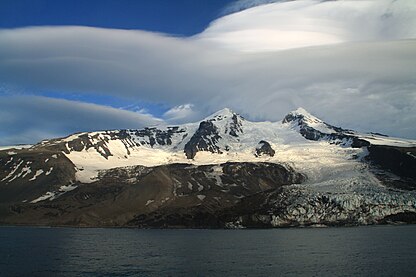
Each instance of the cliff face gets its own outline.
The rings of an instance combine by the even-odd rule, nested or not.
[[[379,166],[380,168],[391,171],[393,173],[401,177],[405,178],[409,180],[416,180],[416,147],[398,147],[379,145],[372,145],[368,147],[369,154],[368,159]]]

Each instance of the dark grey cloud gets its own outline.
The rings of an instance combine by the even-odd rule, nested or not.
[[[75,132],[86,131],[115,129],[128,128],[140,128],[146,126],[157,125],[162,123],[162,121],[150,116],[103,106],[59,99],[35,96],[0,96],[0,145],[29,144],[48,138],[65,136]]]

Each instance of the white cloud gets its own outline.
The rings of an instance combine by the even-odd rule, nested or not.
[[[173,123],[180,123],[191,122],[193,121],[201,118],[201,114],[199,112],[195,111],[194,110],[194,105],[189,103],[187,104],[179,105],[172,108],[165,112],[163,116],[168,122]]]
[[[228,49],[251,52],[266,51],[271,51],[301,47],[332,44],[345,42],[383,40],[414,38],[416,34],[416,2],[409,0],[343,0],[333,1],[311,0],[296,0],[259,6],[223,17],[211,23],[209,27],[197,37],[202,40]],[[244,7],[270,1],[257,1],[238,1],[235,5]]]
[[[99,93],[164,104],[175,107],[164,115],[171,122],[182,122],[227,106],[251,119],[279,120],[289,111],[301,106],[330,122],[348,128],[382,132],[398,136],[416,138],[416,78],[416,19],[415,2],[403,0],[391,1],[384,0],[360,1],[346,0],[321,2],[310,0],[277,3],[246,10],[217,20],[202,34],[189,38],[177,38],[147,32],[79,27],[44,27],[4,30],[0,30],[0,83],[43,90],[68,91],[82,93]],[[23,109],[12,109],[23,105],[23,100],[18,103],[11,102],[6,122],[12,123],[16,116],[21,121]],[[290,38],[297,39],[301,31],[309,31],[315,35],[301,37],[300,44],[293,42],[287,46],[284,37],[269,37],[276,32],[282,32]],[[122,128],[122,122],[133,122],[134,118],[129,114],[119,114],[120,121],[114,123],[112,128]],[[322,40],[326,45],[316,45],[316,38],[322,35],[333,37],[343,43],[333,44],[328,40]],[[260,36],[257,32],[247,33],[251,27],[273,33]],[[108,117],[97,117],[95,121],[98,125]],[[54,130],[36,123],[37,129]],[[244,36],[228,36],[240,30]],[[73,131],[73,125],[69,125],[61,130]],[[306,43],[315,47],[298,48]],[[280,50],[282,44],[293,49]],[[92,124],[81,128],[95,128]],[[193,103],[194,107],[182,104]],[[294,17],[285,17],[286,13]]]

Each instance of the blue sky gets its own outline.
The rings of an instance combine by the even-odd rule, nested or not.
[[[407,0],[336,0],[332,1],[304,0],[285,1],[281,0],[135,0],[87,0],[55,1],[27,0],[0,0],[0,145],[36,142],[43,139],[68,135],[74,132],[124,128],[138,128],[162,124],[177,124],[199,120],[227,106],[251,120],[279,121],[290,111],[302,107],[331,124],[364,132],[379,132],[389,135],[416,139],[416,9],[416,2]]]
[[[0,28],[11,28],[29,26],[58,25],[76,25],[123,29],[138,29],[187,36],[202,32],[212,20],[220,16],[223,10],[233,0],[114,0],[73,0],[69,1],[59,0],[1,0],[0,5]]]

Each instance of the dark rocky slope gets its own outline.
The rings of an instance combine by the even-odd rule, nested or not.
[[[36,203],[15,203],[9,206],[8,210],[3,212],[0,223],[9,224],[55,225],[88,226],[124,226],[157,227],[224,227],[223,223],[214,223],[214,219],[219,220],[223,210],[229,209],[239,214],[238,205],[244,198],[266,191],[273,191],[285,186],[304,181],[305,177],[295,172],[288,166],[266,163],[225,163],[227,164],[197,166],[186,164],[174,164],[155,167],[151,168],[139,166],[128,168],[119,168],[103,172],[99,181],[86,185],[79,184],[77,189],[66,193],[52,201],[43,201]]]

